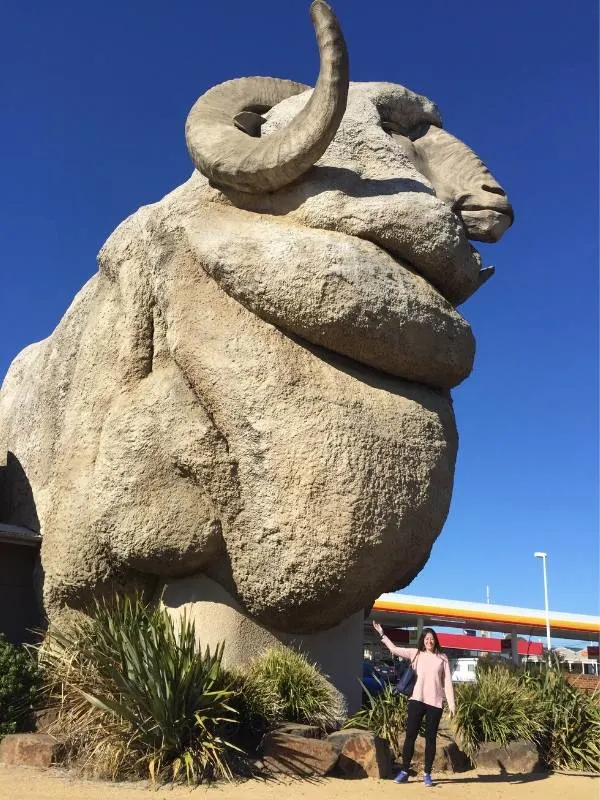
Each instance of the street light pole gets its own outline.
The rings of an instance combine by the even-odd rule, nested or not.
[[[543,567],[544,593],[546,626],[547,646],[549,657],[551,653],[551,641],[550,624],[549,609],[548,594],[547,571],[546,565],[547,553],[543,552],[535,552],[534,557],[542,559]]]

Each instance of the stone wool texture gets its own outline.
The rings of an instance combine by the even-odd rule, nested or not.
[[[22,351],[10,369],[0,398],[0,439],[10,454],[2,483],[2,520],[39,529],[43,535],[44,599],[50,615],[65,603],[77,607],[101,591],[142,586],[152,590],[159,579],[203,572],[231,592],[251,616],[281,631],[312,632],[327,629],[370,604],[380,593],[406,586],[424,565],[449,509],[458,439],[449,391],[470,373],[475,345],[469,325],[454,308],[478,287],[480,263],[458,219],[382,128],[372,97],[389,85],[352,86],[346,116],[325,155],[300,181],[273,194],[254,196],[219,191],[198,173],[158,203],[139,210],[117,228],[99,253],[99,272],[83,287],[51,337]],[[287,124],[307,99],[300,94],[271,110],[265,132]]]

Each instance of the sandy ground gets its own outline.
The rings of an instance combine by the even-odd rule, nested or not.
[[[0,766],[0,799],[5,800],[185,800],[309,800],[386,800],[406,796],[413,800],[435,797],[462,800],[525,800],[532,798],[550,800],[600,800],[600,778],[559,775],[513,776],[507,777],[479,775],[475,772],[441,776],[434,789],[427,789],[416,778],[406,785],[397,785],[392,781],[323,779],[312,781],[278,781],[266,782],[254,780],[236,784],[220,784],[216,786],[151,790],[146,783],[126,783],[114,784],[79,780],[63,770],[53,769],[42,771],[29,768]]]

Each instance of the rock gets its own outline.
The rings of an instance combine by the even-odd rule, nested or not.
[[[0,742],[0,763],[13,766],[24,766],[46,768],[59,760],[62,747],[52,736],[42,733],[30,733],[26,734],[8,734]]]
[[[485,742],[480,745],[476,758],[476,769],[497,774],[526,774],[538,771],[542,767],[537,748],[533,743],[523,740],[516,740],[508,744],[506,748],[495,742]]]
[[[301,737],[318,739],[323,738],[323,731],[317,726],[288,722],[284,722],[275,729],[277,733],[287,734]]]
[[[272,772],[303,776],[324,776],[330,772],[338,760],[338,752],[331,742],[324,739],[318,739],[278,732],[273,732],[266,735],[263,747],[263,763]]]
[[[327,739],[340,753],[334,773],[347,778],[358,778],[371,777],[380,779],[392,777],[392,760],[388,742],[370,731],[355,729],[346,729],[328,735]]]
[[[463,752],[457,743],[451,740],[448,744],[443,745],[443,749],[448,765],[448,770],[454,773],[458,773],[467,771],[473,768],[473,764],[465,752]]]

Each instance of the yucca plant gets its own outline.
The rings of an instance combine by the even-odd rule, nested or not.
[[[540,673],[525,673],[522,677],[522,682],[535,694],[537,704],[541,711],[543,728],[540,744],[544,761],[553,769],[565,769],[587,771],[600,773],[600,695],[597,691],[590,695],[569,683],[564,673],[555,664],[554,668],[546,669]]]
[[[261,696],[267,701],[262,706],[262,713],[274,723],[281,720],[318,726],[324,730],[336,728],[343,722],[346,716],[346,705],[343,697],[319,670],[317,666],[309,661],[305,655],[289,647],[277,646],[268,650],[251,663],[246,674],[246,694],[249,699],[254,692],[254,702],[258,703]]]
[[[510,741],[518,739],[537,742],[543,730],[541,709],[531,688],[520,681],[519,676],[499,666],[498,667],[477,671],[477,682],[461,684],[456,690],[456,714],[454,720],[454,726],[459,738],[462,750],[476,763],[478,746],[483,742],[494,741],[505,747]]]
[[[366,701],[360,709],[348,719],[344,727],[349,728],[358,728],[368,730],[387,740],[394,756],[400,757],[399,740],[406,729],[407,717],[407,698],[395,690],[391,684],[383,684],[381,689],[375,696],[361,683]]]
[[[40,664],[45,673],[46,695],[59,706],[59,717],[53,729],[64,738],[71,756],[77,757],[97,774],[111,777],[143,774],[146,770],[155,779],[169,772],[174,780],[184,772],[189,782],[231,774],[226,755],[234,746],[221,735],[225,725],[234,721],[236,714],[230,704],[233,691],[227,684],[221,665],[223,647],[202,652],[198,647],[193,623],[184,617],[177,625],[163,609],[145,604],[139,597],[117,598],[111,603],[97,601],[89,617],[78,616],[66,623],[50,626],[40,652]]]

